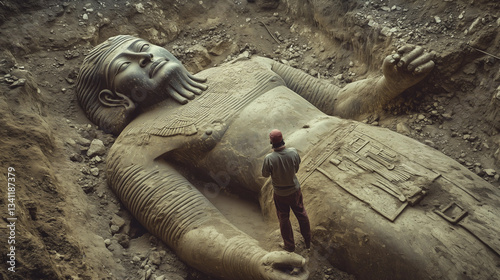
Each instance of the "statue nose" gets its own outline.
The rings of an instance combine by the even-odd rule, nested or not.
[[[148,63],[152,61],[153,57],[153,54],[151,53],[146,53],[140,58],[139,63],[141,67],[145,67]]]

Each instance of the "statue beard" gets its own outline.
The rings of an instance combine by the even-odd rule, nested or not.
[[[155,90],[145,91],[138,89],[133,90],[131,98],[137,103],[141,104],[144,107],[148,107],[152,105],[157,104],[169,98],[169,97],[181,104],[186,104],[190,100],[194,99],[196,95],[200,95],[207,87],[204,83],[206,79],[196,77],[188,72],[182,64],[171,61],[170,60],[166,65],[162,66],[161,73],[156,73],[156,75],[161,74],[162,77],[158,87]]]

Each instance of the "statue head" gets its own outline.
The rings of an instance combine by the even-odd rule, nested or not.
[[[184,68],[180,61],[164,48],[151,44],[143,39],[126,35],[120,35],[111,38],[93,48],[85,58],[81,66],[76,89],[78,101],[90,120],[105,131],[118,135],[132,119],[138,108],[146,108],[170,97],[182,104],[186,103],[204,90],[206,86],[201,83],[205,81],[192,75]]]

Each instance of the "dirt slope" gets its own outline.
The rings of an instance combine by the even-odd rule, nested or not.
[[[436,68],[427,80],[406,92],[386,109],[361,120],[400,132],[429,145],[456,159],[495,186],[499,187],[500,159],[500,17],[500,2],[487,0],[369,1],[230,0],[208,1],[168,0],[144,1],[114,1],[1,0],[0,5],[0,164],[2,236],[12,236],[8,218],[15,218],[14,244],[7,244],[6,237],[3,242],[1,279],[211,279],[180,262],[167,247],[144,230],[120,204],[107,186],[104,172],[107,150],[115,140],[88,121],[76,102],[74,86],[80,63],[89,49],[111,36],[119,34],[133,34],[168,48],[194,72],[221,64],[245,52],[271,57],[341,86],[377,73],[383,57],[402,44],[417,44],[436,52]],[[311,254],[311,279],[348,279],[353,277],[330,266],[319,243]],[[280,239],[275,226],[260,220],[257,209],[250,205],[237,214],[252,220],[252,227],[261,229],[253,234],[271,245]],[[15,273],[8,271],[10,255],[15,252]],[[9,193],[8,182],[15,182],[15,192]],[[227,206],[226,212],[230,213],[234,208]],[[15,209],[8,207],[14,201]],[[215,199],[226,201],[222,196]]]

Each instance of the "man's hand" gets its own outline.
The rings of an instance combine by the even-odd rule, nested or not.
[[[266,254],[261,260],[259,269],[261,273],[262,279],[269,280],[305,280],[309,278],[309,273],[306,268],[306,260],[301,256],[297,254],[281,251],[275,251]]]
[[[400,48],[399,48],[396,54],[391,54],[384,59],[382,68],[385,80],[390,88],[394,88],[400,91],[402,91],[414,85],[427,76],[433,68],[435,64],[432,60],[435,56],[435,52],[426,52],[423,48],[419,46],[406,45]]]

